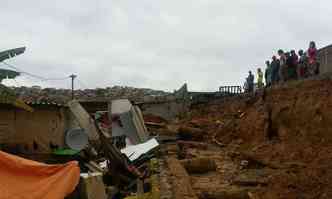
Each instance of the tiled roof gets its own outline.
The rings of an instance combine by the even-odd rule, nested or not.
[[[25,103],[31,106],[39,106],[37,105],[43,106],[41,105],[46,106],[53,106],[62,107],[67,105],[63,103],[59,103],[51,101],[25,101]]]

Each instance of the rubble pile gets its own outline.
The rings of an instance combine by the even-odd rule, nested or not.
[[[216,163],[216,170],[211,169],[203,160],[199,166],[195,165],[201,172],[192,173],[185,164],[183,165],[190,179],[186,186],[191,186],[185,190],[192,189],[196,197],[204,199],[209,198],[244,198],[257,199],[274,198],[278,199],[289,198],[332,198],[331,176],[330,172],[332,153],[332,130],[331,126],[332,118],[330,113],[332,108],[332,80],[306,80],[293,82],[257,92],[255,96],[245,95],[211,102],[194,107],[190,114],[190,118],[177,123],[176,136],[180,139],[192,142],[200,142],[200,145],[189,144],[185,147],[181,144],[170,147],[168,156],[172,156],[182,162],[187,162],[202,158],[208,158]],[[173,189],[177,195],[178,174],[171,174],[173,181]],[[179,167],[177,162],[173,160],[168,162],[167,168],[172,172],[173,167]],[[209,144],[207,148],[197,147],[205,144]],[[170,132],[166,128],[164,132]],[[187,182],[183,179],[181,183]]]
[[[107,110],[101,110],[91,114],[77,100],[69,101],[68,106],[80,129],[70,131],[67,144],[69,148],[61,149],[57,155],[64,155],[68,158],[79,162],[80,172],[80,183],[68,198],[112,198],[134,199],[138,198],[189,199],[265,199],[332,198],[332,175],[330,171],[332,167],[332,129],[330,125],[332,121],[332,79],[295,81],[265,89],[258,90],[255,94],[241,94],[210,99],[207,103],[191,104],[190,111],[170,120],[140,109],[137,104],[132,104],[128,99],[112,100]],[[78,148],[86,140],[88,144]]]

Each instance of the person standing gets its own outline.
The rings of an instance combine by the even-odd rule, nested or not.
[[[279,77],[281,82],[285,82],[287,78],[287,74],[286,76],[287,71],[286,56],[283,50],[279,49],[281,50],[278,50],[279,59],[280,65],[279,70],[278,74],[279,72]]]
[[[290,60],[288,66],[288,74],[290,79],[297,79],[297,71],[298,63],[299,61],[298,56],[295,51],[296,50],[291,50],[290,56]]]
[[[272,59],[272,61],[270,65],[271,65],[271,76],[272,84],[274,84],[278,83],[279,79],[279,73],[280,63],[276,56],[273,56]]]
[[[251,94],[254,90],[254,76],[250,70],[249,72],[249,76],[248,74],[247,81],[248,90]]]
[[[308,72],[310,76],[317,74],[319,70],[317,62],[317,50],[316,45],[314,41],[311,41],[309,45],[309,47],[307,52],[308,58]]]
[[[286,65],[284,73],[285,81],[287,81],[291,79],[292,79],[292,58],[290,52],[286,52],[285,54],[286,60]]]
[[[267,61],[265,62],[266,64],[265,77],[266,87],[270,87],[272,83],[272,70],[271,66],[270,61]]]
[[[306,55],[303,50],[299,50],[298,54],[299,54],[298,70],[297,72],[298,74],[298,78],[303,79],[305,77],[306,71]]]
[[[263,71],[262,73],[261,68],[258,68],[257,71],[257,76],[258,76],[257,80],[257,84],[259,89],[263,87]]]

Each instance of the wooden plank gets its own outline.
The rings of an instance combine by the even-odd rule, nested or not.
[[[146,127],[144,123],[143,117],[141,112],[138,106],[133,106],[133,109],[131,110],[133,114],[133,122],[136,128],[136,131],[141,142],[146,142],[148,139],[148,135]]]

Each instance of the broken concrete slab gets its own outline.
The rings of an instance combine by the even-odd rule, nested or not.
[[[148,137],[147,129],[146,129],[142,115],[138,107],[132,105],[129,100],[125,99],[118,100],[113,100],[111,105],[112,125],[112,137],[118,137],[126,135],[129,144],[138,144],[147,141]]]
[[[87,112],[80,104],[78,101],[74,100],[68,103],[68,105],[71,111],[75,117],[79,124],[86,132],[87,133],[90,140],[94,140],[94,141],[99,139],[99,136],[93,120]]]

